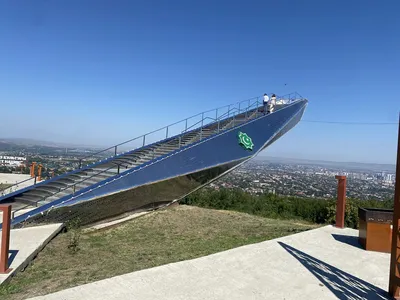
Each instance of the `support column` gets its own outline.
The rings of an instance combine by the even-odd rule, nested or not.
[[[340,176],[338,175],[334,177],[338,180],[337,200],[336,211],[336,222],[335,226],[339,228],[344,228],[345,212],[346,192],[346,176]]]
[[[397,153],[396,180],[395,187],[394,201],[393,224],[391,250],[390,268],[389,287],[389,294],[396,299],[400,299],[400,276],[399,272],[400,264],[400,232],[399,228],[400,210],[400,114],[399,116],[398,142]]]
[[[11,205],[0,205],[0,210],[3,214],[2,219],[2,228],[0,256],[0,274],[5,274],[10,272],[11,270],[12,269],[8,268],[9,246],[10,234],[11,212]]]

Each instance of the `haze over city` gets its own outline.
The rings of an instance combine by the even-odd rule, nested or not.
[[[62,143],[107,146],[134,137],[202,111],[267,93],[284,94],[295,90],[310,100],[302,123],[269,148],[263,155],[311,159],[384,163],[394,164],[399,104],[397,93],[400,43],[398,37],[400,22],[397,16],[400,6],[399,1],[387,1],[385,5],[375,1],[296,2],[254,1],[247,3],[231,1],[204,1],[196,3],[184,1],[151,1],[144,3],[128,1],[70,1],[65,3],[44,1],[5,1],[0,4],[0,33],[3,45],[0,49],[0,97],[3,108],[1,138],[29,138]],[[317,123],[308,121],[338,122],[391,123],[379,125]]]

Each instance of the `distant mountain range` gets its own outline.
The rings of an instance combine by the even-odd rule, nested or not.
[[[393,172],[394,174],[396,167],[394,164],[383,164],[369,163],[347,162],[341,162],[318,160],[313,160],[290,158],[270,157],[266,156],[257,156],[256,159],[259,160],[280,163],[295,164],[314,165],[322,166],[341,169],[352,170],[356,170],[360,171],[360,170]]]
[[[81,145],[66,143],[49,142],[49,141],[38,140],[25,138],[0,138],[0,150],[2,150],[2,148],[9,148],[13,146],[26,146],[28,147],[37,146],[53,148],[66,148],[88,149],[86,148],[94,149],[103,148],[101,147],[90,145]]]

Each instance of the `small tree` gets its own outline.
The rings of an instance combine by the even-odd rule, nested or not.
[[[81,222],[79,218],[75,218],[67,222],[66,229],[67,227],[68,241],[68,248],[73,254],[79,251],[80,249],[79,245],[82,232],[81,226]]]

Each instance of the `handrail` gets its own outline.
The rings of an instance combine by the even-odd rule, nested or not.
[[[112,166],[110,167],[93,174],[92,175],[74,183],[75,184],[68,185],[65,187],[60,189],[55,193],[44,197],[39,200],[33,202],[36,206],[37,208],[37,203],[41,201],[44,201],[45,199],[53,196],[72,187],[73,187],[73,193],[70,194],[74,195],[75,194],[75,190],[76,186],[77,185],[102,173],[104,173],[109,170],[115,167]],[[28,204],[14,211],[17,212],[30,206],[33,206],[30,204]]]
[[[17,182],[14,184],[10,185],[7,187],[0,190],[1,193],[0,194],[2,196],[6,195],[6,194],[2,192],[13,187],[14,186],[20,185],[21,184],[25,182],[33,179],[33,177],[29,177],[29,178],[19,182]],[[36,182],[36,175],[34,178],[35,184]]]
[[[225,113],[216,118],[207,117],[201,120],[189,127],[185,130],[180,133],[184,133],[186,132],[190,129],[194,127],[202,122],[207,119],[210,119],[215,121],[219,121],[225,117],[226,115],[229,116],[230,112],[234,111],[238,111],[238,114],[245,113],[243,112],[248,112],[251,107],[255,104],[258,104],[258,101],[257,101],[252,104],[248,106],[242,110],[235,107],[231,109],[229,107],[229,110]],[[255,98],[250,98],[252,99],[246,100],[248,101]],[[258,97],[257,98],[258,100]]]
[[[185,130],[175,136],[180,136],[185,133],[190,129],[202,123],[201,129],[204,125],[204,121],[210,119],[218,122],[226,117],[231,117],[234,119],[236,115],[243,113],[248,112],[253,105],[256,105],[255,108],[260,107],[257,105],[262,104],[262,100],[260,101],[260,97],[253,97],[248,99],[231,104],[223,106],[213,109],[202,112],[168,125],[139,136],[91,154],[80,158],[78,170],[82,168],[82,164],[84,160],[93,157],[110,150],[114,149],[114,154],[108,158],[114,157],[118,155],[118,147],[131,142],[142,139],[142,147],[153,143],[146,143],[146,137],[154,133],[164,130],[166,131],[166,139],[169,138],[169,128],[180,123],[185,123]],[[294,92],[281,96],[277,96],[277,99],[282,100],[282,99],[291,101],[298,99],[304,99],[298,92]],[[202,119],[192,125],[188,127],[188,121],[198,116],[202,116]],[[204,114],[214,112],[216,113],[216,117],[212,118],[208,116],[204,117]],[[19,182],[8,187],[9,188],[13,186],[18,185],[22,183],[31,179],[32,178]],[[228,108],[229,110],[219,115],[218,114],[220,110]],[[247,102],[248,104],[245,108],[241,109],[241,104]],[[93,163],[101,162],[104,158],[99,159],[101,160],[97,160]],[[255,99],[257,100],[250,105],[251,100],[253,100]],[[232,112],[234,115],[230,116]],[[36,176],[35,181],[34,186],[36,183]],[[137,147],[136,149],[141,147]]]
[[[43,201],[48,198],[58,194],[68,189],[73,188],[72,196],[75,194],[76,190],[75,190],[77,185],[90,179],[98,175],[106,172],[109,170],[114,168],[114,166],[112,166],[108,168],[95,173],[90,176],[85,178],[65,187],[60,189],[56,192],[50,195],[42,197],[41,199],[33,202],[33,203],[37,208],[37,204],[41,201]],[[218,122],[225,115],[233,111],[237,110],[240,115],[241,111],[241,110],[235,107],[231,109],[226,113],[222,115],[218,118]],[[28,204],[24,206],[19,208],[20,209],[15,210],[15,213],[26,208],[33,205],[29,204]],[[253,106],[254,104],[258,104],[258,101],[252,104],[244,109],[246,113],[247,112],[249,108]],[[203,121],[207,119],[210,119],[215,121],[216,119],[210,117],[206,117],[201,120]],[[258,108],[258,106],[255,107]],[[234,118],[235,114],[233,117]]]
[[[134,138],[115,145],[111,146],[107,148],[91,154],[83,157],[79,160],[83,160],[94,156],[109,150],[114,149],[119,146],[126,144],[133,141],[163,130],[180,123],[204,114],[222,109],[237,104],[243,103],[247,101],[249,101],[253,99],[257,99],[259,97],[252,97],[252,98],[245,100],[237,102],[233,104],[223,106],[213,109],[201,112],[201,113],[196,114],[189,117],[176,122],[160,128],[147,133]]]

